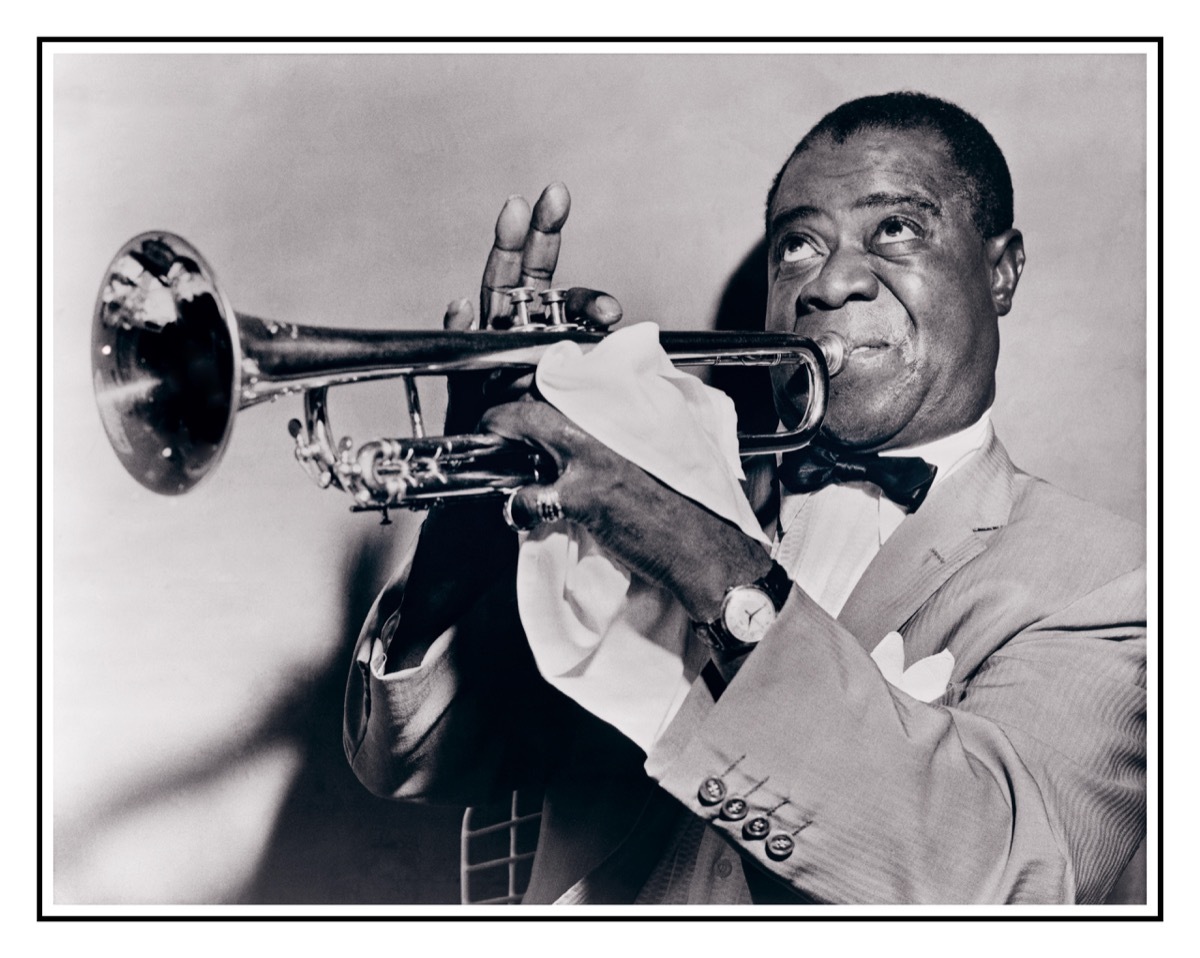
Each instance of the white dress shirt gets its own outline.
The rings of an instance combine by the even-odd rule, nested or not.
[[[836,617],[871,561],[909,513],[882,494],[879,488],[869,481],[828,485],[814,493],[784,494],[780,506],[778,530],[772,552],[773,558],[786,569],[792,580],[832,616]],[[973,426],[921,446],[883,452],[883,456],[918,456],[937,468],[929,496],[974,452],[983,447],[990,428],[990,409]]]

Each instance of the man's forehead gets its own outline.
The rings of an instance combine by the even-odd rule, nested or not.
[[[938,133],[922,130],[869,129],[853,134],[839,144],[830,137],[821,137],[790,160],[781,178],[771,213],[773,218],[783,212],[799,208],[815,212],[833,212],[886,205],[886,199],[907,197],[917,205],[927,204],[940,210],[957,199],[964,198],[964,179],[951,159],[948,147]]]

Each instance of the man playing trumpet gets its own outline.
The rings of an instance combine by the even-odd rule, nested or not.
[[[981,124],[952,104],[914,93],[852,100],[825,117],[797,146],[771,187],[767,206],[768,330],[840,336],[846,347],[816,450],[784,456],[775,481],[752,484],[751,497],[766,525],[761,540],[683,495],[604,445],[546,401],[520,401],[491,407],[460,383],[452,393],[446,432],[475,426],[546,449],[559,467],[555,482],[521,489],[504,505],[477,503],[436,512],[426,521],[409,570],[383,592],[362,632],[347,696],[345,747],[354,770],[371,791],[401,799],[479,804],[528,784],[546,792],[542,831],[526,903],[1101,902],[1142,838],[1145,811],[1144,532],[1015,469],[990,427],[1001,317],[1009,312],[1025,260],[1004,156]],[[685,697],[648,698],[651,735],[627,736],[622,717],[590,711],[543,679],[523,634],[512,584],[520,530],[562,522],[584,529],[637,579],[666,590],[686,613],[698,673]],[[483,321],[506,307],[505,289],[550,284],[569,201],[564,187],[552,186],[533,208],[511,199],[502,211],[484,276]],[[610,326],[621,310],[606,294],[573,289],[567,311]],[[793,426],[802,400],[785,370],[771,377],[779,419]],[[474,311],[462,300],[448,311],[447,326],[466,329]]]

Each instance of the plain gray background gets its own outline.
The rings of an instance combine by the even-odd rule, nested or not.
[[[351,546],[365,539],[380,551],[401,550],[415,526],[407,520],[381,530],[370,517],[348,515],[345,497],[317,490],[293,461],[285,422],[301,408],[297,399],[245,413],[218,473],[187,498],[158,499],[131,481],[110,451],[92,400],[88,343],[93,301],[107,261],[120,243],[147,228],[167,228],[185,235],[209,259],[239,311],[311,325],[436,327],[448,299],[475,295],[496,211],[512,191],[532,198],[551,179],[567,181],[575,201],[560,262],[559,280],[611,290],[629,317],[679,329],[709,326],[725,283],[760,235],[765,189],[795,142],[823,113],[852,96],[915,88],[952,99],[981,117],[1008,155],[1029,259],[1012,314],[1004,320],[996,427],[1018,465],[1138,521],[1146,521],[1145,59],[1138,55],[463,55],[57,55],[54,92],[54,634],[55,900],[61,903],[235,901],[251,881],[307,752],[297,736],[264,732],[283,709],[304,710],[295,690],[341,667],[343,572]],[[402,400],[396,386],[378,385],[334,392],[333,425],[360,440],[396,432]],[[440,418],[441,390],[426,388],[426,412]]]

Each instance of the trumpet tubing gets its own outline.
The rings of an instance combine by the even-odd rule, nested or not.
[[[187,492],[214,469],[227,446],[237,411],[293,393],[303,396],[304,419],[289,422],[297,458],[320,487],[335,487],[352,495],[356,511],[427,507],[444,500],[499,494],[549,477],[554,466],[541,451],[491,435],[425,436],[415,377],[477,371],[534,368],[548,347],[567,339],[587,350],[603,339],[605,332],[566,320],[560,290],[542,293],[544,323],[530,318],[531,291],[514,290],[514,326],[511,330],[429,331],[351,330],[273,322],[235,313],[203,257],[181,237],[162,231],[136,236],[120,249],[109,267],[97,298],[92,331],[94,388],[101,417],[112,447],[127,471],[145,487],[165,495]],[[808,405],[796,428],[788,432],[739,437],[743,456],[787,451],[805,446],[817,433],[825,410],[828,380],[844,362],[844,343],[834,335],[815,342],[792,333],[661,332],[660,343],[675,365],[796,365],[806,377]],[[405,438],[380,438],[358,446],[348,437],[335,441],[329,420],[328,390],[335,385],[400,377],[408,402],[412,435]]]

